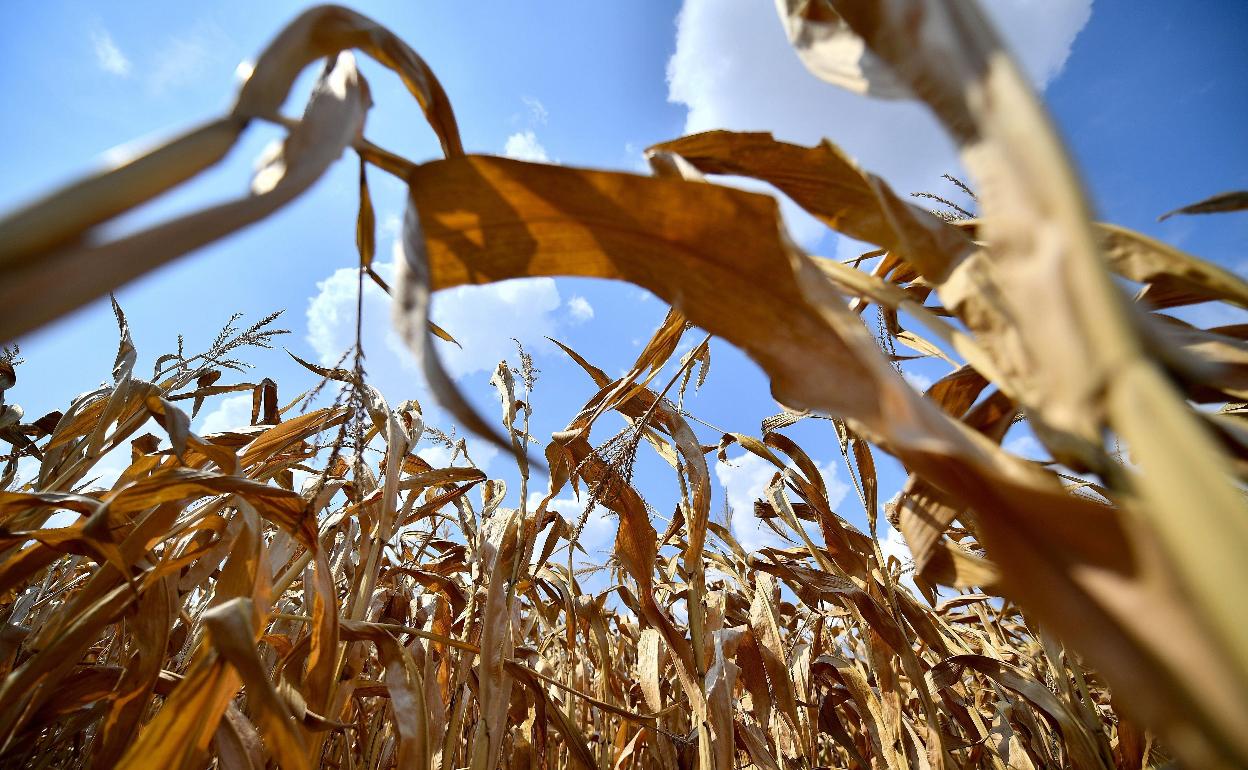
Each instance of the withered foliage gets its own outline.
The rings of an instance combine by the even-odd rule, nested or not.
[[[420,57],[381,26],[346,9],[325,6],[302,14],[260,55],[232,110],[131,161],[71,185],[0,221],[0,340],[11,340],[161,264],[264,218],[299,195],[348,149],[360,158],[360,278],[378,281],[367,167],[398,176],[411,189],[394,300],[396,326],[423,361],[434,394],[463,427],[497,442],[517,461],[520,508],[504,508],[505,488],[455,450],[450,467],[434,468],[413,453],[427,427],[415,401],[392,407],[366,381],[358,353],[351,368],[306,365],[344,394],[330,407],[303,412],[279,401],[275,382],[232,382],[238,345],[268,343],[270,320],[224,336],[204,357],[162,356],[151,379],[142,379],[124,316],[112,382],[35,421],[1,400],[0,437],[10,444],[0,502],[0,762],[33,766],[372,768],[815,768],[1231,767],[1248,765],[1248,625],[1243,621],[1248,525],[1245,502],[1248,327],[1196,328],[1160,311],[1210,301],[1248,308],[1248,285],[1233,274],[1130,230],[1091,221],[1076,176],[1039,103],[974,3],[933,0],[781,0],[781,17],[798,54],[816,76],[869,96],[923,100],[961,148],[976,208],[944,219],[908,202],[829,143],[803,148],[760,134],[708,132],[651,147],[652,177],[465,155],[448,97]],[[531,360],[496,370],[502,429],[473,412],[439,364],[426,311],[434,290],[546,274],[620,279],[651,290],[674,308],[626,375],[616,379],[565,347],[598,391],[544,447],[550,486],[529,506]],[[738,347],[760,364],[786,412],[764,423],[760,435],[697,433],[681,405],[686,386],[710,364],[706,342],[672,360],[691,324]],[[109,221],[215,164],[254,120],[286,126],[288,138],[257,172],[250,195],[110,239]],[[417,164],[364,139],[370,92],[348,49],[357,49],[399,74],[439,137],[446,158]],[[793,545],[747,553],[713,515],[707,456],[735,444],[775,466],[775,477],[753,511]],[[784,234],[774,199],[711,183],[717,173],[765,180],[834,230],[879,246],[867,259],[844,263],[804,253]],[[863,534],[833,510],[817,465],[783,430],[808,414],[828,417],[870,525]],[[609,510],[619,522],[605,593],[586,592],[571,556],[582,525],[548,507],[561,493]],[[679,505],[662,535],[630,473],[635,453],[652,451],[671,466]],[[913,555],[905,566],[880,551],[875,452],[899,459],[910,476],[886,510]],[[184,407],[236,390],[255,393],[250,427],[199,437]],[[920,394],[896,370],[897,348],[950,361],[951,373]],[[300,70],[320,58],[326,63],[300,120],[278,112]],[[1032,463],[1002,449],[1002,436],[1025,419],[1052,460]],[[91,476],[101,456],[129,451],[132,462],[108,490]],[[1245,193],[1227,193],[1176,213],[1211,213],[1244,208]],[[613,439],[590,438],[597,421],[614,412],[628,427]],[[16,347],[0,358],[0,394],[16,383]],[[882,319],[879,339],[860,317],[874,304]],[[35,478],[18,478],[17,459],[37,459]],[[135,435],[151,419],[165,436]]]

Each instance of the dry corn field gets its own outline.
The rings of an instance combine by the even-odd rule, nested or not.
[[[391,403],[368,382],[359,352],[287,386],[242,371],[247,347],[270,345],[273,319],[224,333],[206,352],[162,355],[146,379],[122,308],[114,304],[121,341],[107,384],[38,419],[5,397],[22,375],[14,349],[0,361],[0,438],[7,442],[0,510],[0,766],[24,767],[636,770],[1242,767],[1248,765],[1248,504],[1248,325],[1198,329],[1164,311],[1207,301],[1248,308],[1248,284],[1230,272],[1133,231],[1091,220],[1080,184],[1042,106],[974,3],[949,0],[781,0],[778,8],[798,57],[821,79],[863,94],[924,102],[958,145],[980,213],[939,216],[907,200],[828,142],[807,148],[761,134],[710,131],[650,147],[648,176],[465,154],[449,96],[412,48],[374,22],[342,7],[316,7],[293,20],[259,56],[228,113],[6,216],[0,224],[0,340],[14,340],[164,264],[267,217],[300,195],[336,161],[359,160],[358,278],[387,288],[397,331],[422,361],[431,392],[462,428],[495,442],[516,465],[520,507],[461,450],[440,468],[414,454],[427,425],[418,402]],[[439,363],[436,348],[454,335],[427,320],[434,291],[535,276],[582,276],[632,282],[672,305],[628,372],[616,378],[594,364],[595,350],[562,350],[598,391],[550,437],[529,434],[533,372],[527,355],[494,371],[502,421],[477,414]],[[215,165],[253,121],[285,128],[280,151],[262,159],[247,195],[116,236],[110,222]],[[687,388],[717,387],[704,334],[732,343],[761,367],[784,411],[762,423],[712,431],[682,407]],[[445,158],[417,163],[366,139],[371,96],[351,49],[396,72],[440,139]],[[734,515],[759,517],[790,545],[746,552],[718,512],[707,464],[734,446],[775,466],[765,499]],[[804,253],[783,230],[775,198],[715,183],[716,174],[760,179],[834,230],[879,248],[850,263]],[[373,269],[376,227],[368,174],[392,174],[409,187],[398,274],[388,286]],[[827,448],[842,456],[869,527],[861,532],[833,508],[812,452],[785,434],[799,420],[826,420]],[[617,526],[606,591],[588,592],[572,558],[589,510],[597,508]],[[206,435],[191,431],[191,416],[225,393],[254,393],[250,427]],[[679,506],[659,523],[632,474],[638,453],[654,453],[667,464]],[[948,360],[949,374],[920,393],[899,374],[895,344]],[[1051,459],[1031,462],[1001,448],[1004,432],[1025,419]],[[279,111],[301,70],[322,67],[300,118]],[[1248,206],[1248,193],[1228,193],[1171,213],[1215,216]],[[905,537],[909,559],[886,558],[880,547],[880,510]],[[874,461],[886,452],[906,468],[904,489],[880,489]],[[94,484],[96,463],[115,449],[130,462],[111,489]],[[587,512],[569,518],[547,505],[573,493]],[[39,460],[35,479],[16,478],[20,457]],[[539,470],[550,488],[527,489]],[[333,405],[306,407],[322,391]]]

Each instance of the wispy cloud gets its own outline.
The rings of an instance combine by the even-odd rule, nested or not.
[[[209,59],[210,50],[203,35],[196,33],[189,36],[172,38],[163,45],[155,59],[156,63],[148,79],[148,84],[152,91],[158,94],[193,81],[205,71],[205,67]]]
[[[95,57],[100,68],[109,73],[122,77],[129,76],[131,69],[131,63],[118,46],[108,31],[102,28],[91,31],[91,40]]]
[[[237,62],[237,47],[235,39],[216,23],[200,20],[156,44],[149,66],[145,60],[144,67],[148,89],[157,95],[201,82]],[[243,81],[248,77],[254,64],[248,60],[237,64],[234,76]]]
[[[522,101],[527,109],[530,122],[534,125],[546,125],[549,115],[548,111],[542,102],[535,97],[527,96],[523,96]]]

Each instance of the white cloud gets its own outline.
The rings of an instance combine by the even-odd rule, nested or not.
[[[318,479],[319,474],[313,474],[298,468],[292,468],[292,489],[296,491],[303,491],[308,482]]]
[[[30,456],[22,456],[17,463],[17,469],[13,489],[19,488],[22,484],[29,483],[33,483],[37,477],[41,467],[41,462],[37,458]]]
[[[1027,432],[1022,435],[1018,435],[1005,442],[1004,449],[1009,452],[1029,460],[1048,460],[1048,453],[1039,442],[1031,433]]]
[[[435,468],[439,469],[454,466],[464,467],[467,463],[462,454],[455,456],[452,462],[452,450],[442,444],[431,444],[418,450],[416,454]],[[472,435],[466,435],[466,440],[468,456],[477,467],[483,470],[487,470],[493,461],[500,453],[497,447],[485,440]]]
[[[402,219],[398,214],[391,212],[382,217],[379,224],[379,231],[383,237],[392,240],[398,237],[401,232],[402,226]]]
[[[1090,19],[1093,0],[996,0],[981,4],[1033,82],[1042,88],[1052,81],[1061,71],[1070,55],[1074,41]]]
[[[925,392],[932,386],[933,382],[932,378],[921,373],[910,371],[903,371],[902,373],[905,380],[913,387],[921,392]]]
[[[618,528],[618,521],[605,507],[598,505],[587,517],[578,542],[592,558],[601,561],[601,556],[613,547]],[[548,505],[548,509],[559,512],[574,527],[585,513],[585,502],[569,497],[553,499]],[[535,511],[546,494],[540,492],[530,492],[528,499],[528,508]],[[578,553],[578,560],[584,560],[586,556]],[[544,535],[540,540],[544,543]]]
[[[546,149],[540,144],[533,130],[526,130],[511,135],[507,138],[504,149],[504,153],[508,157],[520,160],[539,162],[550,162]]]
[[[343,353],[354,343],[358,268],[351,267],[337,269],[326,279],[317,283],[318,293],[310,300],[306,311],[307,327],[307,340],[316,352],[319,363],[328,366],[337,365]],[[363,311],[366,321],[363,327],[368,338],[363,341],[366,352],[374,348],[373,342],[381,342],[382,346],[393,349],[388,338],[393,338],[399,349],[403,349],[403,344],[389,326],[389,298],[383,290],[367,277],[363,282]],[[394,262],[374,263],[374,269],[389,282],[393,277]],[[379,329],[383,336],[382,340],[372,339]]]
[[[130,466],[130,447],[124,444],[111,452],[100,457],[85,474],[81,482],[92,481],[86,488],[91,489],[110,489],[114,486],[121,475]],[[50,519],[49,526],[64,526],[78,518],[71,515],[66,519],[54,524]]]
[[[440,444],[436,444],[419,449],[416,454],[427,462],[433,467],[438,469],[450,467],[454,464],[452,460],[452,450],[444,445]]]
[[[552,346],[546,337],[556,335],[557,318],[554,314],[562,303],[555,281],[549,277],[505,281],[484,286],[462,286],[440,292],[434,297],[432,314],[436,322],[456,337],[463,347],[444,345],[440,349],[442,359],[452,377],[459,378],[475,372],[491,372],[500,360],[515,357],[516,349],[512,338],[519,339],[530,353],[549,350]]]
[[[715,465],[715,474],[726,494],[729,506],[733,509],[732,528],[733,534],[746,551],[753,551],[765,546],[784,547],[785,543],[765,524],[754,516],[753,502],[758,499],[767,500],[766,490],[777,468],[769,462],[751,453],[744,453],[726,462],[719,460]],[[833,462],[819,466],[828,494],[830,505],[834,508],[843,500],[849,489],[849,485],[838,477],[837,467]]]
[[[900,583],[910,590],[915,597],[922,596],[914,580],[913,561],[913,556],[901,533],[890,525],[886,525],[886,531],[879,541],[879,546],[886,563],[890,556],[896,558],[904,568]]]
[[[252,396],[249,392],[244,394],[227,396],[216,401],[215,408],[198,416],[194,428],[195,433],[202,435],[249,427],[251,423]]]
[[[131,63],[116,44],[110,33],[102,28],[91,32],[91,39],[95,57],[100,68],[109,73],[123,77],[128,76],[131,70]]]
[[[582,323],[594,318],[594,309],[587,299],[579,295],[570,298],[566,304],[569,315],[574,322]]]
[[[519,339],[532,354],[552,348],[546,337],[556,335],[556,312],[562,303],[558,289],[552,278],[535,278],[506,281],[482,286],[461,286],[435,294],[431,314],[436,323],[453,335],[462,347],[438,341],[438,354],[450,375],[457,379],[476,372],[491,372],[498,362],[516,354],[513,338]],[[310,300],[307,311],[308,339],[322,365],[334,365],[354,341],[357,280],[357,268],[342,268],[317,284],[318,294]],[[364,280],[364,296],[366,368],[375,373],[374,364],[384,355],[397,361],[411,373],[420,369],[403,341],[389,324],[390,299],[374,282]],[[389,282],[393,280],[394,262],[374,262],[374,269]]]
[[[901,533],[888,524],[885,537],[879,541],[880,549],[886,561],[891,556],[897,559],[903,566],[912,561],[912,555]]]
[[[687,105],[686,133],[717,129],[770,131],[781,139],[812,145],[827,136],[868,169],[882,175],[900,195],[922,190],[947,191],[940,174],[960,170],[953,146],[924,107],[912,102],[875,100],[853,94],[821,81],[807,72],[790,46],[772,3],[749,0],[685,0],[678,22],[676,50],[668,65],[669,100]],[[1036,84],[1043,86],[1058,73],[1068,57],[1072,43],[1090,16],[1091,0],[999,0],[985,5]],[[785,213],[796,238],[809,246],[813,229],[786,209]]]
[[[416,454],[435,468],[440,469],[452,466],[452,450],[441,444],[436,444],[418,450]]]
[[[169,38],[160,45],[152,59],[152,65],[147,78],[147,84],[152,93],[159,94],[199,81],[208,72],[210,67],[218,65],[233,47],[229,37],[224,31],[215,25],[201,24],[186,33]],[[236,67],[236,76],[240,73]]]
[[[809,250],[814,250],[828,230],[826,226],[795,203],[785,196],[780,195],[768,184],[751,178],[731,176],[717,176],[713,180],[718,183],[733,186],[747,191],[768,194],[777,197],[781,217],[787,231],[797,243]]]

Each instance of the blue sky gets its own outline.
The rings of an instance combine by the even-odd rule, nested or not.
[[[638,3],[496,3],[467,13],[454,3],[362,2],[353,6],[396,31],[429,61],[453,101],[468,150],[636,172],[644,146],[692,131],[719,127],[774,131],[779,137],[811,144],[826,135],[900,190],[952,192],[938,176],[959,169],[950,145],[923,110],[916,105],[867,101],[812,79],[789,49],[770,1],[686,0]],[[1248,215],[1155,220],[1159,213],[1218,192],[1248,188],[1248,3],[1202,0],[1179,4],[1154,0],[997,0],[986,4],[1047,102],[1081,169],[1100,217],[1133,227],[1242,273],[1248,268]],[[0,30],[0,45],[12,61],[0,74],[10,118],[0,123],[4,173],[0,209],[7,210],[91,167],[113,162],[131,148],[225,111],[237,86],[236,70],[304,6],[293,3],[49,2],[24,4]],[[183,333],[191,350],[206,344],[234,310],[255,318],[284,307],[285,347],[306,358],[333,363],[351,339],[357,164],[348,156],[302,199],[269,220],[142,279],[117,293],[135,331],[143,371]],[[623,370],[664,314],[662,303],[631,287],[594,281],[539,279],[439,296],[434,317],[466,345],[439,348],[461,387],[487,416],[498,413],[488,376],[501,356],[514,358],[513,335],[533,351],[542,374],[535,398],[535,435],[545,440],[594,390],[579,369],[542,338],[557,337],[612,373]],[[115,350],[115,326],[104,300],[20,341],[26,362],[9,397],[33,417],[64,404],[108,375]],[[707,388],[688,402],[695,414],[722,428],[757,435],[759,419],[778,411],[757,368],[730,347],[718,343]],[[437,143],[397,78],[364,60],[375,103],[366,132],[373,141],[416,160],[436,157]],[[218,169],[116,225],[125,229],[246,190],[253,160],[278,131],[256,125]],[[366,367],[391,403],[426,395],[418,373],[390,331],[385,299],[372,291],[366,300]],[[828,422],[800,424],[791,432],[824,468],[843,516],[863,522]],[[716,467],[716,512],[728,501],[744,507],[771,474],[750,458]],[[387,264],[403,188],[375,169],[370,175],[379,219],[379,260]],[[254,352],[255,376],[276,378],[288,399],[315,382],[278,350]],[[790,229],[814,253],[845,257],[857,248],[786,206]],[[637,479],[660,514],[674,505],[671,472],[643,456]],[[211,401],[195,425],[204,431],[247,419],[241,399]],[[1186,316],[1209,325],[1242,319],[1225,312],[1195,307]],[[917,385],[941,376],[942,366],[924,361],[910,367]],[[606,546],[614,524],[596,518],[586,535]],[[477,461],[507,476],[506,460],[478,447]],[[744,540],[769,542],[750,527],[748,507],[735,518]],[[882,497],[896,490],[900,476],[885,462]],[[1026,436],[1015,436],[1015,449],[1032,451]],[[698,428],[707,444],[718,435]]]

